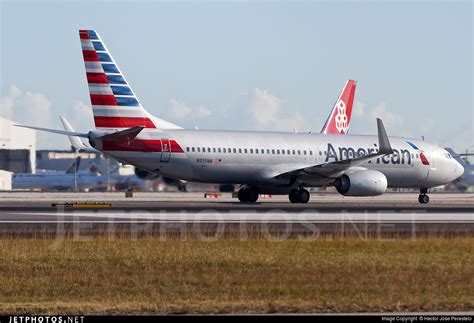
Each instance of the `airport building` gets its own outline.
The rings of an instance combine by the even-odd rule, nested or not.
[[[0,170],[16,173],[35,173],[36,169],[36,134],[34,130],[17,127],[14,126],[14,122],[0,116]]]

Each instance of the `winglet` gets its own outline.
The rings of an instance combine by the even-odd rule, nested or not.
[[[77,137],[75,136],[70,136],[68,137],[72,147],[75,150],[81,150],[87,149],[86,145]],[[63,116],[59,116],[60,120],[63,125],[65,131],[74,132],[74,130],[70,124]]]
[[[393,153],[393,150],[390,143],[383,124],[382,120],[379,118],[377,118],[377,126],[379,145],[379,152],[387,155]]]

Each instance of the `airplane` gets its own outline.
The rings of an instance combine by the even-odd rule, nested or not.
[[[464,174],[452,183],[458,189],[462,191],[467,191],[469,188],[474,187],[474,164],[469,163],[467,160],[467,156],[473,156],[473,153],[456,153],[453,149],[449,148],[445,148],[464,168]],[[460,157],[465,157],[465,160]]]
[[[464,168],[445,149],[424,141],[395,137],[388,137],[381,119],[377,119],[377,135],[349,135],[312,133],[247,131],[189,130],[152,115],[144,109],[97,32],[93,30],[80,30],[79,32],[96,129],[84,133],[28,126],[23,127],[64,135],[86,138],[91,146],[121,162],[134,165],[139,168],[168,177],[189,181],[213,183],[233,183],[242,185],[237,196],[242,203],[256,203],[260,194],[287,194],[291,203],[307,203],[311,197],[306,187],[321,187],[334,186],[339,193],[345,196],[375,196],[383,194],[388,187],[407,188],[416,188],[421,191],[417,201],[424,204],[429,202],[428,189],[451,182],[463,174]],[[344,114],[348,111],[341,106],[334,120],[336,129],[344,130],[346,126]]]
[[[79,167],[82,159],[78,156],[65,173],[52,172],[38,173],[34,174],[26,173],[21,173],[13,174],[12,179],[12,188],[17,189],[55,190],[69,190],[76,187],[80,190],[105,189],[107,182],[106,177],[95,172],[97,168],[93,162],[87,171],[83,172],[78,172]]]

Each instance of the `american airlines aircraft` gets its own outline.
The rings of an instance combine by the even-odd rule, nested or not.
[[[85,133],[32,127],[28,128],[66,135],[87,138],[92,147],[120,161],[150,172],[177,179],[200,182],[242,184],[237,196],[241,202],[253,203],[257,201],[260,194],[288,194],[291,203],[308,203],[311,193],[304,187],[318,187],[335,186],[339,193],[346,196],[376,196],[384,193],[388,187],[411,188],[420,188],[419,203],[429,203],[428,189],[451,182],[463,174],[464,169],[446,150],[423,141],[387,136],[382,121],[377,119],[377,136],[359,135],[344,135],[347,131],[355,86],[345,87],[323,129],[322,133],[296,133],[249,131],[186,130],[174,124],[151,115],[142,106],[98,34],[92,30],[79,30],[96,129]]]

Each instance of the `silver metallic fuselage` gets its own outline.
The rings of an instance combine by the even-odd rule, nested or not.
[[[139,135],[139,139],[159,139],[166,138],[176,141],[184,152],[180,153],[112,151],[106,153],[123,162],[172,178],[190,181],[213,183],[229,183],[267,186],[292,184],[285,178],[277,178],[278,175],[298,169],[322,164],[373,152],[377,149],[378,137],[365,135],[329,135],[319,134],[245,131],[172,130],[163,132],[152,129],[146,129]],[[400,187],[427,188],[441,185],[451,182],[463,174],[463,167],[443,149],[435,145],[419,140],[394,137],[390,137],[390,142],[395,153],[363,164],[354,169],[371,169],[381,171],[387,178],[389,187]],[[323,176],[315,175],[306,177],[302,181],[305,186],[331,186],[335,176]],[[422,163],[420,153],[424,154],[430,165]]]

